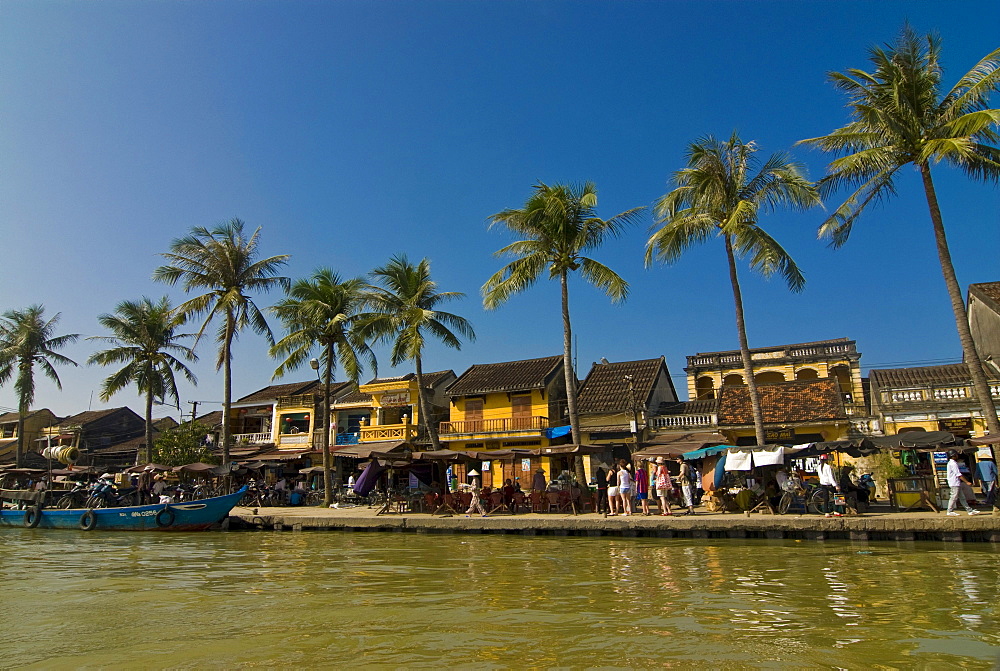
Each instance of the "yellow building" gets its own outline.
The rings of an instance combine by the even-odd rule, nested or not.
[[[36,439],[43,434],[43,430],[55,423],[57,419],[49,409],[38,409],[27,414],[24,421],[24,448],[25,452],[37,450]],[[14,461],[18,436],[18,412],[13,412],[0,414],[0,463]]]
[[[368,421],[361,420],[359,427],[359,443],[394,441],[429,443],[426,432],[421,430],[425,420],[421,415],[416,374],[410,373],[399,377],[378,378],[359,386],[358,393],[371,396],[370,415]],[[427,373],[422,375],[431,418],[426,418],[433,423],[447,416],[445,389],[457,378],[452,370]]]
[[[975,399],[967,364],[890,369],[873,369],[870,373],[872,412],[879,417],[885,435],[891,435],[909,430],[928,431],[947,431],[960,438],[983,436],[986,428],[982,409]],[[1000,403],[1000,375],[987,366],[986,371],[994,401]]]
[[[755,382],[759,385],[799,380],[836,379],[846,407],[854,406],[861,413],[864,408],[864,394],[860,364],[861,355],[857,350],[855,341],[844,338],[830,340],[750,349]],[[745,385],[743,362],[739,349],[725,352],[701,353],[688,357],[686,370],[689,400],[702,400],[718,398],[721,388]]]

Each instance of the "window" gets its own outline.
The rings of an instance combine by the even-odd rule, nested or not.
[[[280,422],[280,434],[292,434],[305,433],[310,430],[310,417],[309,413],[291,413],[282,415]]]

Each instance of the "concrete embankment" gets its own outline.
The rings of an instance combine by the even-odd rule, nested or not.
[[[709,539],[716,538],[747,538],[813,540],[896,541],[1000,542],[1000,517],[988,513],[972,516],[949,517],[931,513],[871,513],[860,516],[829,518],[814,515],[792,516],[709,514],[666,517],[654,516],[606,517],[592,513],[575,516],[559,514],[529,514],[482,517],[434,516],[427,514],[389,514],[377,516],[372,509],[272,508],[253,509],[237,508],[231,513],[229,527],[233,529],[266,530],[378,531],[389,532],[541,535],[550,536],[605,536]]]

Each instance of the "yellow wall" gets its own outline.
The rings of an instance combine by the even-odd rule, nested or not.
[[[492,393],[475,398],[484,398],[482,419],[504,419],[513,417],[513,409],[511,398],[507,393]],[[547,399],[542,397],[541,390],[535,389],[530,391],[531,401],[531,416],[549,417],[549,403]],[[455,399],[450,408],[450,420],[454,422],[465,420],[465,397]],[[515,394],[519,396],[528,394]]]
[[[840,360],[832,359],[828,361],[793,363],[778,365],[770,364],[765,361],[755,360],[753,366],[755,376],[767,372],[777,372],[783,374],[786,381],[792,381],[796,379],[797,372],[803,369],[815,370],[819,379],[832,377],[830,373],[831,369],[838,366],[848,366],[850,371],[852,394],[856,402],[860,403],[863,398],[860,364],[846,359]],[[693,400],[698,398],[696,385],[699,378],[708,377],[712,379],[716,397],[725,377],[734,374],[743,377],[745,373],[741,362],[731,367],[718,371],[702,371],[696,374],[688,373],[687,379],[689,399]]]

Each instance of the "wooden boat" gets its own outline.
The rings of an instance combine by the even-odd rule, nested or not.
[[[190,531],[205,530],[225,519],[243,496],[248,488],[244,487],[231,494],[205,499],[166,504],[157,504],[112,508],[57,509],[40,506],[36,493],[10,490],[0,490],[0,499],[19,501],[25,506],[21,509],[3,508],[0,512],[0,526],[10,526],[27,528],[129,531]]]

